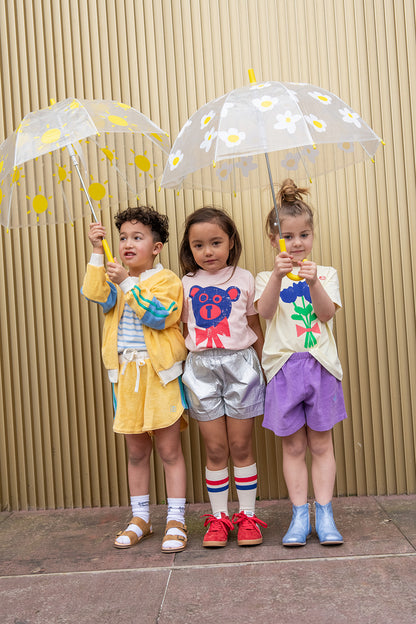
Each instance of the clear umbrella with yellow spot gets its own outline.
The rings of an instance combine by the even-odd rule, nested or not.
[[[289,177],[298,182],[309,180],[314,176],[337,170],[366,159],[373,161],[377,148],[382,141],[351,107],[334,94],[312,84],[280,82],[256,82],[253,70],[249,70],[250,85],[234,90],[204,105],[186,121],[174,143],[165,168],[161,184],[165,188],[196,188],[235,194],[246,189],[270,187],[276,212],[276,219],[283,248],[272,175],[279,181]]]
[[[141,112],[123,103],[110,100],[84,100],[69,98],[48,107],[26,115],[17,128],[0,146],[0,222],[6,229],[51,223],[70,222],[91,213],[95,221],[99,221],[99,211],[110,205],[124,207],[140,200],[139,194],[162,174],[170,148],[169,136]],[[113,260],[106,240],[104,244],[107,258]]]

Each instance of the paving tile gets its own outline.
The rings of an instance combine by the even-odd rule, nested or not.
[[[0,621],[4,624],[155,624],[165,591],[169,571],[163,570],[149,572],[132,570],[127,572],[103,572],[83,574],[77,573],[0,579],[0,596],[1,612]]]
[[[191,624],[202,621],[206,624],[233,624],[240,622],[257,624],[265,622],[292,624],[307,622],[311,624],[357,623],[376,624],[413,624],[416,620],[416,599],[414,589],[416,581],[416,557],[396,557],[375,559],[300,561],[283,561],[258,564],[246,564],[238,566],[208,567],[203,569],[175,570],[172,575],[158,624]]]
[[[402,495],[403,496],[381,497],[377,497],[376,500],[400,532],[407,538],[414,548],[416,548],[416,509],[414,497]]]
[[[111,570],[152,567],[157,566],[162,567],[173,563],[174,555],[162,553],[160,549],[165,526],[166,510],[161,506],[153,506],[153,526],[155,533],[131,549],[117,549],[112,546],[118,531],[126,527],[131,516],[131,511],[126,508],[115,508],[28,512],[22,512],[11,514],[0,522],[1,537],[0,544],[0,576],[9,575],[97,570]]]

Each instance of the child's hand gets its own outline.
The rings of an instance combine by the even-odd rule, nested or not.
[[[125,280],[129,275],[128,271],[118,262],[116,257],[112,263],[108,262],[106,267],[108,276],[113,283],[119,284]]]
[[[94,222],[89,225],[88,237],[93,247],[93,253],[104,254],[104,251],[102,241],[106,236],[106,231],[104,227],[101,223],[96,223]]]
[[[275,259],[274,271],[279,276],[277,277],[282,278],[290,272],[292,271],[293,267],[292,257],[286,251],[278,254]]]
[[[301,278],[306,280],[307,284],[310,286],[316,282],[317,278],[317,266],[314,262],[305,260],[303,262],[299,262],[300,269],[298,274]]]

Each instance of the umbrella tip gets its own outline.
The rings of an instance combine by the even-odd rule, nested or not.
[[[256,81],[255,74],[253,69],[249,69],[248,71],[250,83],[256,83]]]

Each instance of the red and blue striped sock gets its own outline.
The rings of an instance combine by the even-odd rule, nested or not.
[[[225,513],[228,517],[228,502],[229,480],[228,467],[221,470],[213,471],[206,468],[206,483],[212,510],[212,514],[217,517],[221,517],[221,512]]]
[[[254,464],[244,467],[238,467],[234,466],[234,477],[239,503],[239,512],[244,511],[249,516],[255,514],[255,505],[257,489],[257,467],[255,462]]]

